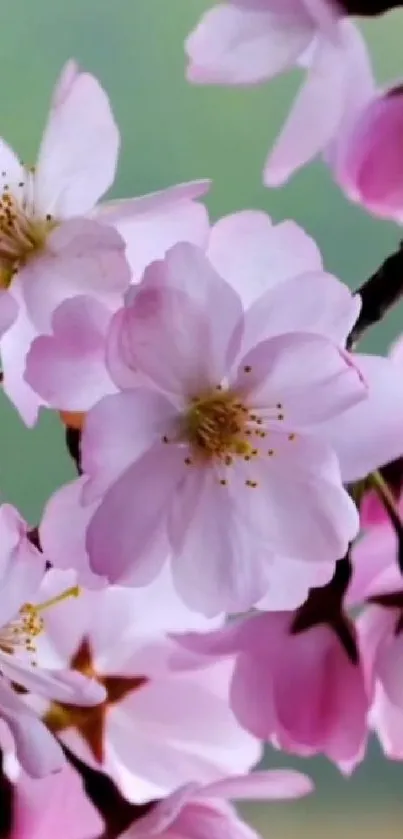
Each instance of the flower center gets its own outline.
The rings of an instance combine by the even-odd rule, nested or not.
[[[18,617],[6,624],[0,631],[0,650],[8,654],[13,654],[19,651],[25,651],[29,653],[36,653],[36,648],[35,639],[40,635],[44,627],[44,620],[41,613],[56,604],[72,596],[78,596],[80,591],[78,585],[65,591],[59,595],[40,604],[25,603],[19,610]]]
[[[26,170],[26,181],[21,181],[11,189],[7,182],[3,187],[0,197],[0,287],[8,289],[15,273],[33,257],[45,247],[47,236],[58,223],[49,215],[44,219],[35,217],[32,198],[33,194],[33,182],[32,173]],[[2,178],[7,175],[3,171]]]
[[[143,676],[117,675],[111,676],[98,674],[94,666],[93,657],[89,639],[84,637],[70,663],[70,668],[76,670],[89,678],[93,678],[106,689],[106,699],[101,703],[95,706],[87,707],[68,705],[56,702],[52,702],[43,719],[49,729],[56,735],[61,733],[68,729],[74,729],[78,731],[90,750],[93,756],[101,764],[104,757],[105,735],[105,723],[108,712],[111,707],[123,701],[125,697],[147,684],[148,678]]]
[[[252,419],[252,415],[236,393],[216,388],[191,400],[191,404],[183,420],[183,436],[190,444],[196,457],[206,460],[214,459],[225,460],[225,456],[247,454],[252,447],[247,438],[251,432],[248,426]]]

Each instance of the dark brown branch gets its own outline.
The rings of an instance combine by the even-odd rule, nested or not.
[[[82,474],[81,465],[81,431],[77,429],[67,426],[66,428],[65,435],[66,443],[68,451],[75,464],[78,474],[80,475]]]
[[[333,577],[327,585],[319,588],[312,588],[305,603],[297,610],[291,630],[293,634],[298,634],[318,625],[326,625],[331,627],[337,636],[347,655],[353,664],[357,664],[359,659],[354,629],[350,620],[343,612],[343,601],[349,585],[352,573],[352,568],[349,550],[344,558],[340,559],[337,563]]]
[[[381,321],[388,312],[399,302],[403,295],[403,242],[401,242],[398,250],[386,259],[382,266],[355,292],[360,295],[362,300],[362,308],[358,319],[348,339],[348,348],[352,349],[370,327]]]
[[[3,771],[3,755],[0,751],[0,839],[8,839],[12,834],[14,810],[14,802],[13,785]]]
[[[154,801],[143,805],[131,804],[123,797],[115,783],[105,774],[88,766],[72,753],[68,747],[61,743],[64,752],[67,759],[81,777],[85,792],[91,802],[98,811],[105,824],[105,829],[100,839],[116,839],[134,822],[146,814],[153,805]]]
[[[357,15],[370,17],[379,15],[385,12],[395,8],[401,7],[403,4],[400,0],[339,0],[341,7],[350,15]]]

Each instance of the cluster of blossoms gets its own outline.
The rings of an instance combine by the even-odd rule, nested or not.
[[[0,346],[3,390],[27,426],[35,425],[40,410],[52,411],[62,425],[79,475],[49,498],[40,522],[28,524],[10,504],[0,506],[0,684],[1,808],[9,839],[53,839],[63,824],[63,839],[252,839],[256,836],[228,802],[236,799],[292,799],[312,791],[311,779],[291,769],[259,771],[264,743],[298,756],[324,754],[347,775],[364,759],[369,734],[375,731],[387,756],[403,760],[403,340],[396,340],[389,358],[357,353],[356,341],[403,293],[403,254],[399,249],[356,294],[325,269],[316,243],[294,221],[275,222],[264,212],[245,209],[211,223],[202,200],[209,187],[207,180],[181,184],[151,195],[99,204],[115,177],[120,137],[107,96],[96,78],[69,62],[56,85],[36,167],[26,167],[2,139],[0,143]],[[199,84],[245,85],[263,82],[297,64],[307,69],[307,79],[263,171],[266,186],[278,186],[320,152],[345,194],[378,216],[403,221],[403,86],[378,91],[363,40],[350,15],[375,15],[396,4],[323,0],[227,0],[208,11],[187,39],[188,79]]]

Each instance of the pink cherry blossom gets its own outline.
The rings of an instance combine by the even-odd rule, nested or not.
[[[19,685],[29,691],[69,704],[95,705],[104,699],[104,688],[80,674],[59,669],[57,673],[47,668],[32,667],[36,649],[35,643],[43,629],[43,613],[51,604],[37,601],[39,588],[45,572],[45,559],[31,543],[27,535],[27,526],[15,509],[8,505],[1,505],[0,512],[1,553],[0,558],[0,672],[0,714],[14,738],[17,754],[26,771],[33,776],[39,777],[55,770],[62,764],[62,754],[58,745],[49,732],[14,689],[13,685]]]
[[[200,84],[249,85],[261,83],[295,66],[299,66],[307,70],[307,77],[292,108],[290,115],[265,164],[264,179],[267,186],[278,186],[285,182],[295,170],[306,164],[319,153],[328,151],[371,97],[374,89],[372,74],[363,39],[350,21],[341,20],[341,8],[337,2],[321,0],[228,0],[206,12],[186,43],[186,49],[189,59],[188,80]]]
[[[138,803],[166,795],[191,779],[200,783],[208,783],[226,774],[246,771],[259,760],[262,751],[259,742],[238,724],[229,706],[229,687],[233,666],[231,661],[214,662],[207,668],[205,658],[189,654],[184,662],[182,650],[168,636],[169,632],[182,633],[192,629],[202,632],[220,625],[222,620],[207,620],[186,608],[175,593],[169,573],[167,569],[151,585],[140,590],[110,587],[102,591],[82,591],[80,597],[64,601],[48,613],[45,631],[38,640],[38,660],[51,668],[74,666],[92,671],[106,690],[107,698],[103,705],[85,714],[69,713],[65,706],[35,702],[35,708],[42,711],[51,729],[83,760],[111,776],[127,798]],[[42,593],[46,597],[71,585],[75,578],[71,572],[53,571],[46,577]],[[180,668],[172,660],[180,653]]]
[[[244,618],[231,626],[203,636],[195,633],[177,638],[186,648],[213,657],[236,654],[236,664],[231,689],[231,706],[242,725],[257,736],[288,752],[303,756],[311,756],[322,752],[344,772],[349,773],[363,757],[367,738],[367,717],[369,702],[365,686],[363,669],[360,663],[351,661],[340,639],[332,627],[322,623],[297,633],[293,629],[297,612],[277,612]]]
[[[300,773],[286,770],[256,772],[242,776],[223,778],[205,786],[192,783],[177,789],[167,798],[159,802],[142,818],[138,820],[122,835],[121,839],[146,839],[151,836],[160,837],[164,839],[227,839],[228,835],[236,839],[254,839],[258,835],[240,819],[235,810],[227,801],[236,800],[277,800],[298,798],[312,791],[312,784],[308,778]]]
[[[45,779],[34,780],[24,773],[20,771],[12,786],[13,805],[13,824],[9,839],[54,839],[63,824],[63,839],[91,839],[102,834],[104,824],[84,793],[81,781],[72,768],[65,764],[61,771]]]
[[[8,290],[19,307],[18,317],[0,343],[5,377],[4,388],[28,424],[35,422],[38,406],[38,398],[24,380],[25,357],[33,338],[51,330],[52,314],[60,303],[81,293],[95,297],[113,312],[119,305],[132,277],[125,255],[126,248],[140,251],[137,260],[142,269],[147,262],[147,248],[154,258],[179,239],[179,227],[184,227],[184,239],[203,238],[207,229],[206,210],[193,201],[207,190],[208,182],[185,184],[141,199],[116,202],[99,208],[95,205],[114,180],[119,146],[119,134],[106,93],[92,75],[80,71],[74,62],[69,62],[64,69],[54,92],[35,170],[25,166],[3,140],[0,144],[0,285]],[[0,304],[9,306],[3,293]]]
[[[342,487],[336,455],[326,442],[309,433],[312,425],[334,418],[366,396],[366,387],[350,358],[330,340],[319,334],[292,332],[276,321],[276,303],[282,311],[284,297],[276,289],[258,302],[260,315],[268,311],[265,333],[250,341],[257,315],[256,306],[244,315],[240,297],[213,269],[200,250],[190,245],[177,245],[162,262],[152,263],[128,307],[117,313],[110,358],[110,371],[122,392],[105,397],[87,415],[82,442],[83,467],[88,479],[83,492],[84,504],[103,498],[88,527],[87,544],[92,570],[116,582],[129,576],[133,584],[144,584],[146,571],[155,577],[155,543],[164,529],[171,547],[175,585],[189,605],[208,614],[247,609],[265,595],[270,585],[270,568],[274,555],[295,557],[305,561],[333,562],[344,553],[358,526],[357,512]],[[290,307],[289,289],[282,289]],[[327,280],[321,274],[323,295]],[[248,343],[242,341],[243,328]]]

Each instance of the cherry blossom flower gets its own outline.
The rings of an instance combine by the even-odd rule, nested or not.
[[[233,807],[226,802],[233,800],[277,800],[298,798],[312,791],[312,784],[308,778],[300,773],[286,770],[256,772],[249,775],[223,778],[204,786],[190,783],[176,790],[167,798],[159,802],[142,818],[138,820],[122,835],[121,839],[143,839],[153,836],[163,839],[225,839],[229,836],[239,839],[254,839],[258,835],[240,819]]]
[[[243,618],[232,625],[203,636],[195,633],[177,638],[187,649],[215,658],[236,654],[236,664],[231,689],[231,707],[242,725],[258,737],[285,751],[302,756],[310,756],[321,753],[337,764],[342,771],[349,774],[364,757],[367,735],[367,717],[369,702],[361,662],[352,659],[340,636],[333,626],[321,622],[302,631],[297,630],[298,612],[277,612]]]
[[[184,238],[204,236],[206,225],[206,211],[192,200],[207,191],[208,182],[200,182],[179,186],[144,198],[117,202],[99,208],[95,205],[114,180],[119,146],[119,134],[106,93],[92,75],[80,71],[74,62],[67,63],[56,86],[35,169],[25,166],[2,139],[0,146],[0,287],[8,290],[19,306],[19,316],[3,338],[0,346],[5,376],[4,383],[5,390],[30,425],[35,421],[39,401],[23,379],[26,354],[34,337],[50,330],[53,311],[64,299],[87,293],[113,310],[119,306],[132,275],[125,257],[126,242],[123,236],[128,236],[133,250],[142,242],[136,258],[142,269],[147,260],[147,248],[155,258],[168,246],[177,240],[179,226],[184,226]],[[121,224],[123,237],[118,232]]]
[[[366,387],[350,358],[331,341],[320,335],[289,331],[277,317],[275,297],[259,300],[259,318],[266,311],[265,335],[252,338],[256,309],[244,316],[239,295],[217,275],[200,250],[190,245],[177,245],[162,262],[152,263],[128,307],[117,314],[111,342],[110,371],[122,392],[104,398],[87,415],[82,441],[83,469],[88,478],[82,495],[85,504],[104,496],[88,527],[87,544],[92,570],[115,582],[129,574],[142,584],[153,577],[165,556],[154,549],[162,529],[167,532],[172,551],[175,585],[190,606],[211,614],[246,609],[263,597],[269,587],[271,558],[276,555],[295,556],[304,561],[336,561],[358,529],[357,511],[342,487],[336,455],[323,439],[319,441],[309,431],[312,425],[336,416],[365,397]],[[186,288],[197,289],[192,298]],[[289,306],[289,289],[284,290]]]
[[[96,708],[69,707],[62,702],[43,703],[33,702],[37,712],[41,709],[48,726],[84,761],[110,775],[126,797],[138,804],[165,795],[190,779],[206,784],[226,774],[247,771],[261,756],[261,748],[257,740],[241,728],[229,707],[229,686],[233,665],[231,661],[214,662],[206,668],[205,658],[198,664],[198,657],[191,654],[187,663],[177,644],[168,638],[168,632],[202,631],[221,625],[221,620],[208,620],[188,610],[175,593],[169,573],[166,569],[151,586],[138,590],[110,587],[102,591],[82,591],[79,598],[66,600],[48,614],[45,633],[38,640],[38,660],[53,668],[66,666],[93,675],[106,690],[106,700]],[[71,572],[51,571],[44,581],[43,596],[51,596],[76,580]],[[181,654],[180,669],[170,664],[178,650]]]
[[[257,0],[227,0],[206,13],[185,44],[189,59],[188,80],[200,84],[248,85],[264,82],[296,65],[307,70],[307,76],[284,128],[266,162],[263,178],[267,186],[278,186],[284,183],[294,171],[328,148],[340,134],[344,133],[357,112],[365,105],[373,92],[374,85],[364,42],[359,32],[350,21],[342,20],[343,10],[341,4],[326,0]]]
[[[80,703],[85,706],[95,705],[104,699],[104,689],[96,682],[74,672],[35,667],[36,642],[44,627],[43,615],[53,605],[53,601],[38,602],[38,593],[45,569],[45,559],[31,543],[27,535],[27,527],[14,508],[3,504],[0,508],[0,528],[2,543],[0,563],[0,608],[1,618],[0,641],[0,714],[14,738],[18,758],[27,772],[36,778],[53,771],[61,766],[63,759],[60,748],[52,736],[15,690],[15,686],[67,704]],[[61,598],[69,595],[68,590]]]

